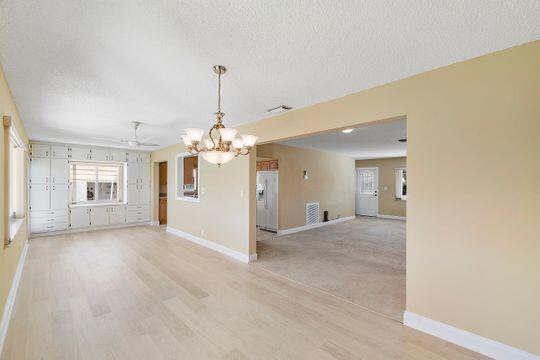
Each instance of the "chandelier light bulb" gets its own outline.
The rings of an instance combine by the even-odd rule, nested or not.
[[[241,138],[235,138],[232,143],[233,148],[238,149],[242,149],[243,145],[243,142]]]
[[[201,141],[204,134],[204,130],[196,128],[189,128],[185,129],[187,135],[191,141],[192,142],[199,142]]]
[[[183,141],[185,146],[191,146],[192,144],[190,138],[186,135],[182,135],[181,137]]]
[[[250,148],[254,146],[258,138],[257,136],[246,134],[242,134],[241,136],[243,143],[244,146]]]
[[[219,129],[219,131],[220,135],[221,133],[222,141],[228,142],[232,142],[236,136],[236,134],[239,132],[235,129],[231,128],[223,128]]]

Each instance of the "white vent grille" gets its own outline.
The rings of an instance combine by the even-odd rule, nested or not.
[[[306,203],[306,225],[316,224],[320,222],[319,213],[319,203]]]

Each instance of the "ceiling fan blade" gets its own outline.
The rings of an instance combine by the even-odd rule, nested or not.
[[[160,146],[159,144],[149,143],[145,143],[139,142],[138,145],[141,146]]]

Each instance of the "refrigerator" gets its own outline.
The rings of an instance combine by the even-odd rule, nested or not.
[[[277,231],[277,211],[278,189],[278,171],[257,171],[257,182],[256,193],[257,204],[256,223],[259,228],[272,231]]]

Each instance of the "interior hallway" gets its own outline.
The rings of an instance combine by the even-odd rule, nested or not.
[[[405,221],[358,216],[356,219],[283,236],[279,236],[263,231],[258,231],[257,251],[260,259],[255,263],[266,269],[291,279],[325,291],[382,314],[395,320],[402,321],[405,308]]]
[[[482,356],[409,328],[344,301],[277,276],[256,266],[243,264],[212,251],[166,233],[159,227],[135,227],[38,238],[30,241],[30,246],[5,345],[2,359],[213,359],[391,359],[400,358],[415,359],[436,358],[459,359],[478,359]]]

